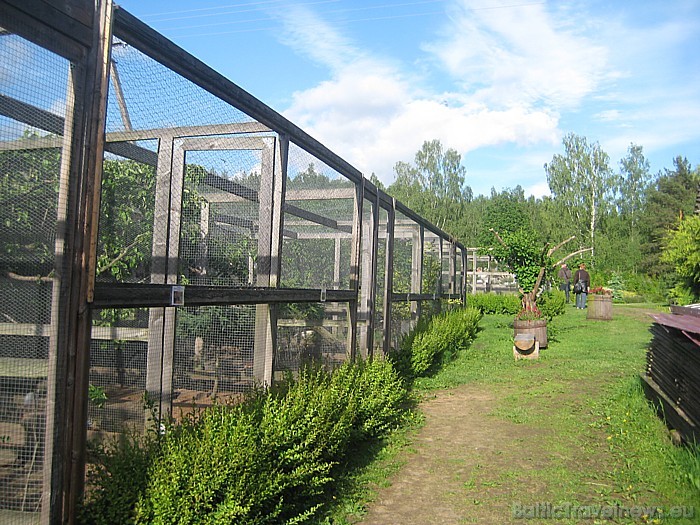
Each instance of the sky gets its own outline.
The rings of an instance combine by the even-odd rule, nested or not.
[[[601,145],[616,172],[631,143],[641,146],[654,174],[666,168],[672,169],[675,156],[685,156],[693,166],[700,164],[700,0],[587,0],[583,1],[471,0],[189,0],[115,0],[121,6],[306,131],[369,177],[373,172],[387,186],[395,179],[394,166],[398,161],[412,162],[423,142],[435,139],[460,153],[467,180],[475,195],[522,186],[526,194],[538,197],[549,194],[544,165],[563,152],[562,137],[573,132]]]

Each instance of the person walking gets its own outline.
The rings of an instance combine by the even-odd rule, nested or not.
[[[566,301],[567,305],[570,301],[570,283],[572,275],[571,271],[568,267],[566,263],[563,263],[557,275],[560,283],[559,286],[560,290],[565,291]]]
[[[576,295],[576,309],[585,309],[588,290],[590,285],[590,276],[586,269],[586,265],[582,262],[574,275],[574,291]]]

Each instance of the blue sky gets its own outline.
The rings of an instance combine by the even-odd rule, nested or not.
[[[369,176],[373,172],[387,185],[394,179],[393,166],[398,161],[411,161],[424,140],[439,139],[444,146],[457,150],[467,171],[467,182],[477,195],[521,185],[527,193],[540,196],[548,192],[543,165],[563,150],[561,139],[569,131],[598,142],[610,156],[610,166],[617,171],[630,143],[641,144],[654,172],[672,167],[675,155],[684,155],[695,167],[700,160],[700,0],[533,1],[521,0],[224,0],[218,1],[150,0],[117,0],[117,3],[289,119]]]

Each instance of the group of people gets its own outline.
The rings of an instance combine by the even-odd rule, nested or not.
[[[566,296],[566,303],[570,302],[571,283],[574,283],[575,303],[576,309],[582,309],[586,308],[586,302],[588,291],[590,284],[590,276],[586,269],[586,265],[582,262],[574,274],[572,280],[572,274],[566,263],[563,263],[558,273],[558,277],[560,284],[560,289],[564,291]],[[582,283],[577,287],[575,283]]]

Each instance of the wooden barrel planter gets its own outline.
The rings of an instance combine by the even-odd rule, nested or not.
[[[589,294],[587,298],[587,319],[602,320],[612,320],[612,295],[607,295]]]
[[[514,336],[521,334],[532,334],[539,344],[539,348],[547,348],[547,323],[546,319],[534,320],[516,320],[514,322]]]

